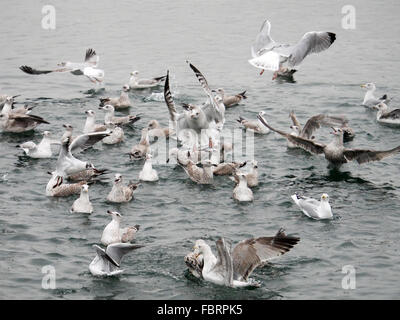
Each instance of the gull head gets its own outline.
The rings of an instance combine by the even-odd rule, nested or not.
[[[7,96],[6,99],[6,103],[13,103],[14,101],[14,97],[10,96]]]
[[[194,247],[193,245],[193,250],[195,251],[195,255],[196,259],[200,254],[203,254],[205,250],[207,250],[209,247],[205,241],[201,239],[197,240],[196,241]]]
[[[94,117],[95,116],[95,112],[92,110],[86,110],[85,112],[87,116]]]
[[[159,124],[157,120],[151,120],[150,122],[149,120],[148,127],[149,130],[159,127]]]
[[[122,89],[124,92],[128,92],[130,90],[130,86],[127,84],[125,84],[122,88]]]
[[[367,84],[363,84],[359,87],[367,89],[368,90],[375,90],[376,88],[376,87],[374,83],[365,83]]]
[[[198,107],[194,105],[187,104],[183,104],[183,108],[187,111],[188,111],[189,115],[191,119],[198,119],[200,115],[200,111],[199,107]]]
[[[81,186],[81,190],[86,193],[88,193],[89,187],[87,184],[85,184]]]
[[[114,183],[117,184],[121,183],[122,181],[122,175],[118,173],[116,174],[115,175]]]
[[[266,113],[265,111],[260,111],[259,114],[259,116],[263,117]]]
[[[65,67],[67,63],[65,62],[61,62],[56,65],[60,67]]]
[[[129,74],[132,76],[135,76],[139,74],[139,71],[135,71],[137,70],[133,71]]]
[[[324,202],[329,202],[329,195],[325,193],[321,195],[321,201]]]
[[[70,124],[63,124],[63,126],[66,130],[71,131],[73,130],[73,126]]]
[[[343,130],[340,128],[336,128],[332,127],[332,130],[334,130],[330,133],[336,136],[343,136]]]
[[[146,156],[146,160],[150,160],[154,157],[149,153],[147,153]]]
[[[290,129],[291,129],[297,134],[299,134],[300,131],[298,126],[292,125],[291,124]]]
[[[116,220],[120,221],[122,217],[122,215],[116,211],[107,210],[107,214],[111,215],[113,220],[115,219]]]
[[[43,134],[44,137],[50,137],[51,136],[51,132],[49,131],[44,131]]]
[[[102,110],[103,110],[107,112],[114,112],[115,109],[114,108],[112,105],[105,105],[101,107],[98,108]]]
[[[258,162],[256,160],[252,160],[251,162],[253,166],[254,169],[257,169],[258,167]]]

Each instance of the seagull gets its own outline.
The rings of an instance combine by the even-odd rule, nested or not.
[[[4,132],[17,133],[21,133],[33,130],[40,124],[50,124],[41,117],[29,114],[15,113],[2,114],[0,116],[0,129]]]
[[[72,195],[76,195],[81,193],[81,187],[89,182],[85,181],[81,181],[76,183],[67,184],[64,184],[64,178],[55,171],[55,172],[52,173],[52,176],[48,183],[46,187],[46,196],[57,197],[67,197]]]
[[[202,168],[198,166],[191,160],[190,159],[186,165],[179,163],[183,168],[184,170],[191,180],[199,184],[212,184],[213,182],[213,174],[212,163],[211,161],[207,159],[202,162],[203,166]]]
[[[203,256],[203,265],[201,272],[203,279],[218,285],[223,285],[236,288],[241,287],[258,287],[259,283],[249,278],[256,267],[266,264],[271,259],[284,254],[292,249],[300,240],[300,238],[286,235],[281,228],[274,237],[267,237],[253,238],[241,241],[234,248],[231,252],[230,247],[223,238],[216,241],[216,245],[218,252],[217,258],[215,257],[209,245],[203,240],[196,240],[194,248],[196,253]]]
[[[302,62],[306,56],[312,53],[318,53],[329,48],[336,39],[336,33],[322,31],[320,32],[313,31],[305,33],[304,35],[296,45],[280,44],[273,40],[270,35],[271,25],[269,21],[265,20],[263,23],[254,43],[251,48],[252,59],[248,60],[251,65],[262,70],[261,75],[266,70],[270,70],[274,71],[273,81],[277,77],[279,72],[285,71],[287,72],[291,70]],[[288,67],[285,70],[283,65],[286,63]]]
[[[146,157],[146,156],[150,151],[150,146],[148,134],[148,130],[147,128],[143,128],[141,138],[139,144],[134,145],[131,150],[129,154],[130,158],[136,160],[142,159]]]
[[[235,106],[240,103],[243,99],[247,99],[247,96],[245,95],[246,91],[244,91],[235,95],[230,96],[226,96],[223,88],[219,88],[211,91],[218,93],[217,94],[222,98],[223,103],[227,109],[228,108],[234,106]]]
[[[385,102],[381,102],[372,108],[378,110],[377,115],[377,121],[380,123],[394,125],[400,125],[400,109],[395,109],[391,111],[389,111],[389,109]]]
[[[141,79],[138,77],[139,73],[138,71],[132,71],[130,75],[129,83],[128,84],[131,89],[141,89],[152,88],[161,85],[161,83],[165,80],[166,76],[164,76],[148,79]]]
[[[332,116],[321,114],[316,115],[308,119],[304,127],[301,126],[294,112],[292,110],[289,115],[292,120],[293,124],[290,128],[294,131],[293,134],[308,139],[314,139],[313,133],[322,126],[337,126],[341,128],[344,132],[344,142],[347,142],[353,139],[355,135],[353,130],[348,126],[348,121],[346,117],[342,116]]]
[[[112,105],[113,106],[115,110],[123,110],[128,108],[132,105],[129,97],[128,93],[130,89],[129,85],[124,85],[122,89],[121,93],[119,97],[113,98],[108,97],[100,99],[100,106],[108,105]]]
[[[110,134],[109,132],[98,132],[94,133],[83,134],[77,137],[70,143],[71,139],[72,138],[68,137],[62,141],[60,150],[56,166],[57,167],[56,171],[63,176],[67,176],[75,173],[83,171],[87,169],[93,168],[93,165],[87,162],[79,160],[72,155],[72,151],[78,149],[84,149],[88,147],[101,140]]]
[[[339,167],[343,164],[354,160],[361,164],[373,161],[379,161],[387,157],[400,152],[400,146],[394,148],[389,150],[382,151],[378,151],[366,149],[348,149],[343,146],[343,130],[339,128],[333,128],[331,134],[334,134],[334,139],[327,145],[297,136],[292,135],[279,130],[275,129],[268,125],[261,115],[258,115],[259,119],[270,129],[285,137],[291,142],[312,153],[319,154],[324,154],[325,158],[335,167]]]
[[[51,148],[51,144],[60,144],[60,142],[55,140],[51,139],[51,134],[48,130],[43,132],[43,137],[41,141],[38,145],[31,141],[26,142],[19,145],[17,147],[21,148],[25,153],[28,156],[32,158],[51,158],[53,154]]]
[[[139,173],[139,180],[143,181],[147,181],[151,182],[154,181],[158,181],[159,179],[157,171],[152,167],[152,155],[149,153],[147,153],[146,156],[146,160],[142,169]]]
[[[2,107],[1,114],[7,115],[5,114],[29,114],[34,107],[29,107],[31,106],[25,105],[23,106],[18,108],[14,108],[14,98],[19,96],[7,96],[4,100],[3,109]]]
[[[95,112],[92,110],[86,110],[85,113],[87,117],[85,123],[83,131],[83,133],[87,133],[96,132],[106,131],[107,129],[106,125],[102,124],[96,124]]]
[[[376,98],[374,94],[375,90],[376,92],[376,87],[374,83],[365,83],[367,84],[363,84],[359,87],[367,89],[367,91],[365,94],[364,99],[362,105],[366,107],[371,108],[375,106],[381,102],[385,102],[388,105],[393,98],[388,99],[387,94],[385,94],[380,98]]]
[[[147,126],[148,130],[148,134],[149,138],[156,138],[169,137],[171,129],[166,127],[165,128],[161,127],[161,126],[157,120],[150,120]]]
[[[81,190],[80,197],[74,201],[74,202],[70,210],[71,213],[89,213],[89,214],[93,213],[93,207],[90,201],[89,196],[89,185],[85,184],[81,186]]]
[[[246,165],[246,162],[224,162],[213,166],[213,172],[214,176],[228,175],[232,175],[235,171],[235,170],[240,168]]]
[[[104,71],[97,68],[99,57],[94,50],[90,48],[91,49],[87,49],[84,62],[80,63],[68,62],[62,62],[58,64],[59,68],[52,70],[38,70],[28,66],[24,65],[19,68],[23,71],[28,74],[35,75],[46,74],[54,72],[59,72],[63,73],[66,72],[70,72],[74,75],[85,75],[91,82],[95,83],[99,83],[103,81],[104,77]]]
[[[235,187],[233,191],[233,198],[238,201],[241,202],[249,202],[254,200],[253,192],[252,191],[248,186],[247,179],[245,174],[239,171],[236,171],[235,176],[238,180],[238,182]]]
[[[251,188],[258,186],[258,162],[255,160],[253,160],[249,163],[251,163],[251,167],[250,171],[245,174],[246,175],[247,185],[250,189]]]
[[[113,211],[108,210],[107,212],[112,218],[112,222],[108,223],[104,230],[102,234],[101,241],[102,244],[107,246],[114,243],[124,243],[133,241],[138,230],[140,226],[136,225],[132,227],[120,228],[120,224],[122,216],[119,212]]]
[[[329,203],[329,197],[326,193],[322,194],[320,202],[314,199],[307,197],[301,196],[297,193],[291,196],[291,197],[296,204],[303,212],[307,217],[318,220],[323,219],[332,219],[333,218],[331,207]]]
[[[271,131],[263,125],[260,120],[254,121],[247,120],[242,117],[238,117],[240,118],[236,120],[245,128],[245,129],[258,134],[267,134]],[[259,112],[263,115],[266,113],[263,111]]]
[[[111,122],[107,122],[106,125],[107,130],[108,130],[111,132],[110,136],[106,137],[101,141],[105,144],[106,144],[110,145],[120,143],[124,141],[124,137],[125,137],[123,129],[119,126],[117,126],[113,123]]]
[[[137,188],[140,184],[130,182],[127,186],[123,185],[122,176],[122,175],[118,173],[116,174],[115,175],[114,184],[111,191],[110,192],[107,197],[107,201],[117,203],[127,202],[131,201],[133,197],[133,193]]]
[[[98,108],[101,109],[105,111],[105,118],[104,123],[111,122],[117,125],[123,125],[132,124],[141,119],[140,118],[140,117],[136,115],[130,115],[122,117],[118,117],[114,116],[115,108],[111,105],[106,105]]]
[[[105,250],[98,246],[93,244],[93,246],[96,250],[96,256],[90,264],[89,267],[90,272],[95,276],[114,276],[122,273],[124,270],[119,268],[123,257],[123,256],[133,250],[138,249],[144,247],[141,245],[135,245],[127,243],[115,243],[108,246]]]

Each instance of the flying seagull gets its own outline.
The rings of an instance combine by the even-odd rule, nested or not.
[[[276,42],[270,37],[271,23],[266,19],[263,23],[254,43],[251,48],[252,59],[248,60],[250,64],[257,68],[262,69],[261,74],[266,70],[270,70],[274,71],[273,80],[277,77],[279,72],[288,72],[301,63],[307,55],[314,53],[318,53],[329,48],[336,39],[336,33],[321,31],[320,32],[312,31],[305,34],[296,45],[282,44]],[[286,69],[283,64],[288,64]]]
[[[335,167],[339,167],[343,164],[354,160],[361,164],[373,161],[379,161],[387,157],[400,152],[400,146],[394,148],[389,150],[381,151],[366,149],[348,149],[343,146],[343,130],[339,128],[333,128],[332,134],[334,135],[334,139],[327,145],[287,133],[273,128],[265,121],[261,115],[257,116],[265,126],[283,136],[292,143],[312,153],[319,154],[324,154],[325,158]]]
[[[89,48],[86,51],[84,62],[64,62],[58,63],[58,68],[50,70],[38,70],[26,65],[21,66],[20,69],[24,72],[28,74],[35,75],[46,74],[54,72],[61,72],[59,73],[69,72],[75,75],[84,75],[89,78],[90,81],[94,83],[99,83],[103,81],[104,77],[104,71],[97,68],[99,57],[93,49]]]

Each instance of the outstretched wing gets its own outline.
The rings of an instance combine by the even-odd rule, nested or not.
[[[138,249],[144,247],[143,245],[135,245],[128,243],[115,243],[107,246],[105,253],[117,264],[118,268],[124,255],[136,249]]]
[[[176,121],[178,120],[179,115],[177,112],[172,96],[170,89],[169,80],[169,71],[168,69],[167,73],[164,86],[164,98],[168,108],[170,116],[171,121],[175,122]]]
[[[299,122],[294,112],[295,111],[291,111],[289,115],[292,121],[293,125],[297,127],[299,130],[300,132],[302,129],[301,124]]]
[[[84,61],[87,63],[91,64],[93,66],[97,66],[99,60],[99,56],[96,53],[94,49],[90,48],[86,50],[85,59]]]
[[[240,242],[234,249],[232,253],[234,277],[237,279],[246,281],[255,268],[273,258],[281,255],[292,249],[301,239],[297,237],[287,236],[282,228],[281,228],[274,237],[264,237],[248,239]]]
[[[330,126],[337,126],[341,127],[345,126],[348,122],[348,121],[345,117],[335,116],[331,116],[320,114],[310,118],[306,123],[300,134],[300,136],[307,139],[311,139],[312,136],[315,131],[321,127],[321,125]]]
[[[224,280],[225,285],[230,286],[232,286],[233,282],[233,263],[229,247],[223,238],[222,238],[217,241],[216,240],[216,245],[218,253],[217,262],[213,269],[216,272],[222,275]]]
[[[320,154],[324,153],[324,149],[325,145],[320,143],[317,143],[311,140],[306,139],[301,137],[292,135],[279,130],[275,129],[268,125],[268,124],[265,120],[261,115],[258,115],[258,119],[267,127],[271,130],[274,131],[283,136],[292,143],[308,151],[316,154]]]
[[[62,68],[51,70],[38,70],[26,65],[24,65],[20,67],[21,68],[19,69],[28,74],[35,75],[46,74],[54,72],[69,72],[73,70],[74,69],[68,68]]]
[[[255,41],[252,46],[251,49],[251,53],[253,58],[257,57],[261,55],[267,50],[272,49],[275,44],[275,41],[271,38],[270,33],[271,25],[269,21],[265,20],[262,25],[259,32],[256,37]]]
[[[336,39],[336,34],[329,32],[319,32],[314,31],[310,32],[307,32],[296,45],[281,49],[281,53],[284,54],[289,55],[289,66],[293,68],[295,66],[299,64],[303,61],[306,56],[312,53],[318,53],[325,50],[329,48]]]
[[[373,161],[379,161],[387,157],[395,154],[400,152],[400,146],[397,147],[390,150],[384,151],[365,150],[359,149],[345,149],[344,152],[344,157],[348,160],[352,161],[353,160],[357,161],[360,164]]]
[[[85,149],[90,147],[99,141],[106,137],[110,135],[110,131],[103,131],[101,132],[94,132],[80,135],[74,139],[71,143],[69,147],[69,151],[74,151],[78,149]]]

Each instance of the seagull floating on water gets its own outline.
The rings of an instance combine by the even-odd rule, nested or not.
[[[140,184],[136,183],[136,184],[131,182],[127,185],[124,185],[122,179],[122,175],[117,173],[115,176],[114,183],[112,189],[108,195],[107,198],[108,201],[116,203],[128,202],[132,200],[133,198],[133,194],[134,192]]]
[[[238,180],[238,182],[235,187],[233,191],[233,198],[238,201],[241,202],[249,202],[254,200],[253,192],[252,191],[248,186],[247,179],[245,174],[239,171],[235,172],[235,176]]]
[[[157,171],[152,167],[152,156],[149,152],[146,156],[146,160],[141,171],[139,173],[139,180],[144,181],[152,182],[154,181],[158,181],[159,179]]]
[[[247,99],[247,96],[245,95],[246,91],[244,91],[235,95],[230,95],[232,96],[225,95],[225,92],[223,88],[219,88],[217,89],[212,91],[217,93],[222,99],[223,103],[225,106],[227,108],[238,105],[243,99]]]
[[[47,131],[43,131],[43,137],[41,141],[38,145],[31,141],[26,142],[16,146],[20,148],[24,151],[26,155],[32,158],[51,158],[53,155],[51,148],[52,143],[53,144],[60,144],[60,142],[56,141],[51,138],[51,132]]]
[[[125,135],[123,130],[122,127],[118,126],[111,122],[107,122],[106,125],[107,130],[108,130],[111,132],[109,136],[104,138],[102,141],[105,144],[111,145],[120,143],[124,141]]]
[[[111,122],[117,125],[124,125],[133,124],[137,121],[140,120],[140,117],[136,115],[131,115],[120,117],[118,117],[114,116],[115,108],[111,105],[106,105],[98,108],[101,109],[105,111],[105,114],[104,123]]]
[[[400,125],[400,109],[395,109],[391,111],[389,111],[389,109],[385,102],[380,102],[379,104],[374,106],[373,109],[374,109],[378,110],[377,115],[377,121],[380,123],[391,125],[396,125],[396,126]]]
[[[134,71],[129,75],[131,75],[128,84],[131,89],[142,89],[153,88],[158,86],[161,85],[164,80],[165,80],[166,76],[164,76],[148,79],[142,79],[138,77],[139,73],[139,71]]]
[[[112,105],[113,106],[115,110],[124,110],[128,108],[132,105],[128,93],[130,89],[129,85],[124,85],[122,89],[121,93],[119,97],[113,98],[108,97],[100,99],[100,106],[108,105]]]
[[[320,32],[312,31],[306,33],[296,45],[280,44],[274,41],[270,35],[271,25],[269,21],[265,20],[263,23],[254,43],[251,48],[252,59],[248,62],[255,67],[262,69],[261,75],[266,70],[274,71],[273,79],[277,79],[278,73],[284,71],[289,72],[303,61],[306,56],[312,53],[318,53],[329,48],[336,39],[336,33],[322,31]],[[285,63],[287,63],[288,68],[284,68]]]
[[[147,128],[143,128],[141,138],[138,144],[134,145],[130,151],[129,155],[131,159],[135,160],[139,160],[145,158],[146,156],[150,151],[150,144],[148,134],[148,130]]]
[[[244,119],[244,118],[240,116],[237,120],[245,129],[253,132],[259,134],[267,134],[271,131],[263,125],[260,120],[253,121]],[[262,111],[259,113],[263,115],[266,113],[263,111]]]
[[[332,219],[333,218],[331,207],[329,203],[329,197],[326,193],[322,194],[320,202],[314,199],[308,197],[302,196],[296,193],[297,194],[290,196],[296,204],[303,212],[307,217],[318,220],[323,219]]]
[[[106,246],[115,243],[123,243],[130,242],[134,240],[136,234],[140,227],[139,225],[131,226],[133,227],[120,228],[120,224],[122,216],[119,212],[107,210],[107,214],[111,215],[112,221],[108,223],[103,232],[101,239],[101,243]]]
[[[367,84],[363,84],[359,87],[367,89],[362,105],[366,107],[371,108],[377,105],[382,102],[384,102],[388,105],[393,98],[388,98],[387,94],[385,94],[380,98],[376,98],[374,94],[375,90],[376,92],[376,87],[374,83],[365,83]]]
[[[81,186],[81,190],[80,197],[74,201],[74,202],[70,210],[71,213],[89,213],[89,214],[93,213],[93,207],[91,201],[90,203],[89,194],[89,185],[85,184]]]

